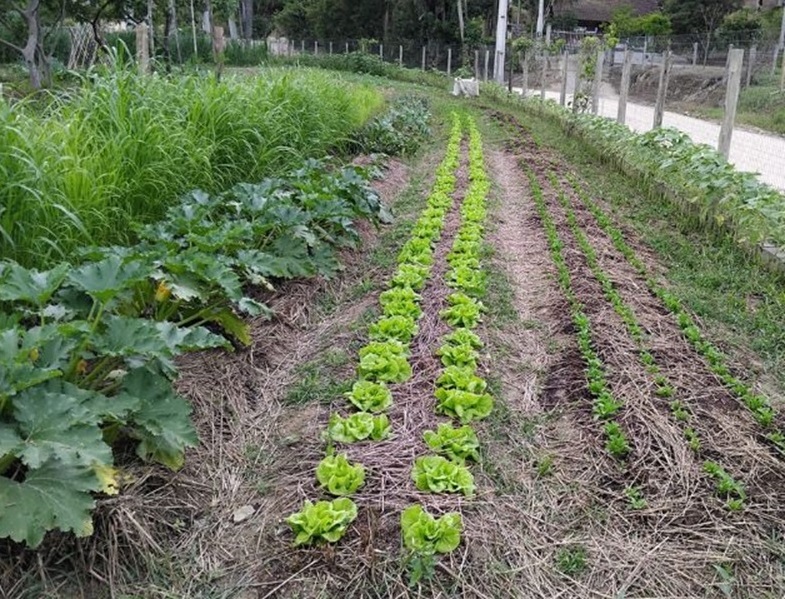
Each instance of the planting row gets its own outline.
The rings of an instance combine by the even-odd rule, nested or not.
[[[632,309],[624,300],[615,285],[599,264],[597,254],[587,236],[579,224],[574,210],[564,192],[559,190],[558,195],[560,203],[565,211],[568,224],[587,263],[594,277],[601,286],[603,293],[622,321],[628,333],[638,348],[637,356],[641,365],[653,378],[655,385],[655,395],[668,403],[670,414],[680,428],[690,449],[698,455],[701,450],[701,441],[695,427],[690,425],[693,415],[687,405],[676,397],[675,388],[664,375],[648,345],[645,332]],[[717,480],[717,491],[726,501],[726,506],[732,510],[742,509],[746,494],[742,485],[736,481],[716,462],[705,461],[704,470]],[[549,176],[554,189],[559,189],[560,185],[555,174],[551,172]]]
[[[483,307],[479,299],[485,284],[479,261],[485,215],[485,201],[490,184],[484,170],[482,146],[477,128],[470,122],[469,159],[469,186],[461,207],[462,223],[448,257],[449,268],[445,283],[456,290],[446,298],[448,305],[439,316],[455,330],[444,337],[437,352],[444,368],[435,382],[437,411],[458,421],[459,428],[447,423],[440,423],[436,431],[424,431],[424,441],[433,454],[417,457],[410,475],[417,489],[425,492],[474,494],[474,479],[465,462],[478,459],[479,441],[469,422],[488,416],[494,402],[486,390],[487,384],[477,373],[478,350],[483,344],[472,329],[478,325]],[[417,332],[417,320],[421,314],[419,295],[431,271],[434,245],[439,240],[446,215],[451,206],[461,139],[461,126],[456,118],[445,159],[437,172],[436,183],[426,208],[398,256],[398,268],[391,281],[391,288],[381,294],[382,317],[369,328],[370,343],[360,351],[359,379],[347,395],[350,404],[360,410],[346,417],[334,414],[328,425],[328,454],[317,469],[317,477],[322,487],[334,495],[351,495],[364,483],[364,467],[350,463],[346,454],[336,454],[332,444],[366,440],[382,440],[389,434],[389,421],[383,412],[391,406],[393,394],[388,385],[404,382],[413,374],[407,360],[409,344]],[[404,510],[401,517],[403,545],[419,563],[427,566],[437,553],[446,553],[458,547],[463,521],[458,513],[448,513],[437,518],[427,512],[423,506],[416,504]],[[334,541],[341,537],[357,513],[356,505],[349,499],[342,498],[331,501],[307,502],[302,510],[287,519],[296,534],[295,543],[300,544],[317,540]]]
[[[377,195],[367,184],[367,171],[357,168],[332,169],[322,162],[309,161],[286,176],[238,186],[218,196],[193,191],[168,210],[164,221],[137,229],[141,242],[131,247],[96,247],[83,250],[84,259],[76,264],[62,263],[47,271],[30,270],[10,261],[0,263],[0,536],[36,547],[50,528],[87,536],[92,530],[91,511],[95,505],[94,493],[116,494],[120,488],[112,447],[131,442],[140,457],[177,470],[183,463],[185,449],[198,443],[187,402],[174,393],[175,358],[184,352],[251,343],[244,317],[268,314],[269,309],[245,293],[250,287],[270,287],[276,280],[334,273],[339,267],[336,250],[360,239],[353,223],[358,217],[379,222],[390,218]]]
[[[385,413],[393,404],[391,385],[407,381],[413,373],[408,360],[409,344],[417,332],[422,313],[419,294],[430,275],[433,263],[433,248],[441,235],[446,215],[452,205],[462,136],[461,122],[456,115],[445,156],[437,171],[434,185],[425,209],[412,230],[411,236],[399,252],[397,269],[390,282],[390,288],[380,295],[382,316],[369,327],[370,342],[359,351],[358,379],[347,394],[348,404],[357,410],[346,416],[331,414],[327,431],[328,446],[327,455],[317,468],[317,478],[322,488],[332,495],[351,495],[361,487],[365,479],[365,468],[360,464],[351,464],[345,454],[336,454],[333,444],[383,440],[390,435],[390,421]],[[357,514],[357,505],[346,496],[330,501],[306,502],[302,510],[286,518],[294,532],[296,545],[319,541],[334,542],[341,538]]]
[[[624,459],[631,450],[628,439],[616,417],[623,407],[623,403],[612,394],[607,382],[605,367],[592,342],[592,325],[579,299],[573,290],[570,272],[564,256],[564,243],[560,238],[554,221],[547,209],[541,188],[533,171],[528,168],[528,173],[533,199],[544,228],[552,259],[556,265],[558,283],[569,302],[572,320],[576,330],[579,349],[586,366],[587,387],[593,398],[592,412],[597,420],[602,423],[602,429],[606,439],[605,448],[614,458]]]
[[[597,203],[588,195],[574,178],[570,178],[571,184],[582,202],[592,214],[600,228],[606,233],[618,250],[645,281],[651,293],[661,300],[664,305],[675,318],[684,337],[707,362],[711,370],[750,412],[755,420],[765,432],[765,438],[780,452],[785,453],[785,434],[777,425],[777,412],[766,397],[757,393],[748,385],[731,372],[726,358],[721,351],[704,337],[694,320],[675,295],[668,291],[655,279],[649,273],[645,265],[626,242],[623,234]]]

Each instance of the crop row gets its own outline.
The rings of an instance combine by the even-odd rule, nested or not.
[[[647,346],[645,333],[633,310],[624,300],[615,285],[599,263],[596,251],[577,221],[575,212],[563,190],[559,190],[558,195],[561,204],[565,211],[568,224],[582,252],[593,275],[600,285],[606,298],[619,316],[638,348],[637,356],[641,364],[654,379],[656,396],[668,401],[671,416],[680,427],[690,449],[696,453],[700,453],[701,445],[700,438],[696,430],[689,423],[693,416],[687,405],[674,397],[676,392],[657,364],[656,359]],[[706,461],[703,469],[716,479],[718,493],[726,499],[728,508],[734,510],[742,509],[746,495],[742,485],[725,472],[718,464]],[[554,172],[550,172],[550,178],[555,190],[560,188]]]
[[[29,270],[12,261],[0,262],[0,535],[36,547],[49,529],[57,529],[83,536],[92,533],[91,512],[95,505],[94,493],[116,494],[120,487],[112,447],[132,442],[139,456],[177,470],[184,462],[184,450],[197,444],[188,403],[174,392],[175,358],[185,352],[250,343],[249,329],[243,317],[268,314],[270,309],[246,295],[248,287],[269,287],[279,279],[331,274],[338,270],[337,247],[353,244],[360,238],[353,224],[356,219],[386,220],[388,216],[376,193],[367,186],[367,171],[352,167],[337,171],[318,161],[309,161],[292,173],[254,185],[242,184],[225,193],[213,196],[197,191],[182,197],[161,222],[138,229],[140,241],[136,246],[87,248],[80,264],[62,263],[47,271]]]
[[[406,382],[413,374],[408,360],[410,342],[418,331],[418,321],[422,315],[420,293],[432,271],[434,246],[441,236],[446,216],[452,205],[462,136],[462,126],[459,118],[455,116],[445,156],[437,171],[433,188],[423,212],[413,228],[410,237],[399,252],[397,269],[390,281],[390,288],[379,295],[382,313],[379,319],[369,327],[370,342],[359,351],[358,379],[346,395],[348,403],[357,410],[347,416],[331,414],[326,435],[329,442],[327,455],[317,467],[316,476],[322,488],[332,495],[339,495],[338,499],[313,503],[307,500],[301,510],[286,518],[294,532],[296,545],[320,541],[334,542],[340,539],[357,515],[357,506],[348,496],[358,491],[365,481],[365,467],[350,463],[346,454],[336,454],[333,444],[383,440],[390,435],[390,422],[385,412],[393,405],[392,392],[388,385]],[[404,511],[402,522],[404,530],[437,526],[436,521],[417,505]]]
[[[581,201],[591,212],[599,226],[609,237],[617,249],[645,281],[651,293],[661,300],[670,313],[675,317],[682,334],[700,355],[705,358],[711,370],[751,413],[755,420],[766,432],[765,437],[781,452],[785,452],[785,433],[775,427],[776,411],[765,396],[758,394],[744,382],[731,373],[726,358],[719,349],[704,337],[692,317],[675,295],[663,287],[655,278],[650,275],[644,263],[627,243],[623,234],[597,203],[589,197],[575,179],[570,177],[571,183]]]
[[[545,231],[551,255],[557,269],[557,280],[570,305],[571,316],[576,329],[579,349],[586,366],[587,387],[593,398],[593,406],[592,411],[595,418],[603,423],[602,428],[606,440],[605,448],[614,458],[624,459],[631,450],[627,437],[615,417],[623,407],[623,403],[614,396],[609,388],[604,365],[592,343],[591,323],[573,289],[570,272],[564,256],[564,243],[560,238],[554,221],[549,212],[545,203],[542,190],[533,171],[528,168],[528,172],[533,199]]]
[[[437,379],[434,392],[437,412],[459,422],[458,428],[449,423],[440,423],[435,431],[425,431],[424,440],[433,454],[416,458],[412,474],[416,487],[421,491],[436,493],[461,493],[468,498],[474,495],[474,478],[465,462],[478,459],[479,439],[469,423],[487,417],[493,409],[493,399],[487,391],[487,382],[477,374],[479,350],[484,344],[473,330],[480,323],[483,306],[480,300],[485,291],[485,279],[480,262],[486,212],[485,204],[490,185],[485,169],[481,137],[474,121],[469,120],[469,185],[461,207],[461,224],[447,258],[449,268],[445,276],[445,283],[455,291],[446,298],[447,306],[440,313],[440,318],[453,328],[436,351],[443,367]],[[458,513],[448,513],[437,519],[420,516],[421,524],[407,527],[405,513],[403,525],[404,544],[427,568],[435,554],[451,552],[460,542],[461,518]],[[408,509],[417,515],[425,512],[419,505]]]

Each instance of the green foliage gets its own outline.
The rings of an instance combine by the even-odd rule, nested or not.
[[[587,560],[588,556],[586,550],[583,546],[572,546],[562,548],[557,552],[556,559],[556,565],[559,570],[566,575],[571,576],[576,576],[582,573],[588,567]]]
[[[360,378],[372,381],[398,383],[408,380],[412,374],[412,370],[407,358],[407,352],[405,346],[399,341],[387,341],[381,342],[373,341],[359,351],[360,359],[358,370]]]
[[[376,413],[386,411],[392,404],[392,394],[388,387],[382,382],[374,382],[365,380],[361,380],[354,383],[351,391],[345,394],[351,403],[361,411]]]
[[[430,135],[429,122],[430,115],[427,101],[423,98],[416,96],[404,96],[396,99],[388,111],[366,124],[358,134],[358,142],[364,153],[380,153],[399,156],[405,156],[415,153],[423,141]]]
[[[441,359],[442,364],[446,367],[451,367],[468,368],[473,371],[477,366],[477,361],[478,353],[469,345],[453,345],[447,344],[437,349],[436,353]]]
[[[289,516],[285,519],[290,525],[295,535],[295,546],[321,541],[332,543],[337,542],[344,534],[349,525],[357,518],[357,506],[349,498],[339,498],[332,501],[320,501],[314,504],[306,499],[302,510]]]
[[[331,440],[341,443],[352,443],[366,440],[379,441],[389,436],[390,430],[389,418],[384,414],[374,415],[363,412],[358,412],[344,418],[337,414],[332,414],[329,421],[327,434]]]
[[[631,508],[636,510],[645,509],[648,505],[646,500],[643,496],[639,487],[629,486],[624,489],[624,494],[629,502]]]
[[[27,266],[45,266],[63,258],[72,260],[86,240],[96,244],[133,242],[133,223],[157,221],[180,194],[197,187],[211,192],[228,188],[239,181],[260,180],[266,175],[291,169],[309,155],[321,156],[326,150],[348,148],[348,138],[366,122],[383,101],[378,92],[314,72],[267,71],[264,77],[225,78],[220,82],[211,77],[181,75],[176,78],[142,77],[119,68],[111,72],[96,72],[71,95],[54,98],[45,111],[39,111],[33,101],[10,104],[0,99],[0,171],[5,175],[0,191],[0,252]]]
[[[635,16],[634,12],[631,6],[627,5],[618,8],[613,11],[611,24],[614,28],[614,33],[620,38],[624,39],[632,37],[645,36],[668,36],[672,31],[672,26],[670,17],[662,12],[654,12],[639,16]]]
[[[738,511],[742,509],[747,497],[744,487],[741,483],[737,481],[721,467],[718,463],[711,461],[706,461],[703,465],[704,471],[715,479],[715,488],[718,495],[726,500],[726,507],[732,511]]]
[[[466,328],[457,328],[457,329],[443,338],[444,344],[455,345],[467,345],[475,349],[481,349],[484,344],[477,334]]]
[[[759,12],[745,8],[725,15],[717,31],[718,38],[728,43],[753,43],[757,41],[762,37],[763,29],[763,23]]]
[[[631,450],[626,436],[618,422],[614,421],[604,423],[603,430],[606,436],[606,450],[615,457],[621,459],[625,457]]]
[[[434,393],[439,402],[437,406],[438,411],[448,416],[455,418],[464,425],[473,421],[487,417],[493,409],[493,399],[488,393],[475,393],[454,388],[450,389],[439,387]]]
[[[321,486],[331,494],[340,496],[354,494],[365,482],[365,470],[361,464],[351,464],[345,454],[326,456],[319,464],[316,471],[316,477]]]
[[[485,309],[480,301],[470,297],[463,293],[452,293],[447,299],[449,307],[440,312],[440,316],[449,324],[454,327],[475,328],[481,319],[481,312]]]
[[[461,493],[468,497],[474,495],[474,479],[471,473],[465,466],[449,460],[441,456],[423,456],[416,459],[411,475],[418,490],[435,493]]]
[[[380,319],[369,327],[369,336],[371,340],[378,341],[399,341],[407,345],[418,332],[418,327],[415,320],[409,317],[400,315],[388,316]]]
[[[460,537],[462,529],[462,520],[460,514],[453,512],[447,513],[437,519],[427,512],[422,506],[415,504],[405,509],[401,516],[401,525],[403,542],[405,547],[414,554],[425,555],[431,555],[437,553],[448,553],[456,549],[460,542]]]
[[[720,24],[724,16],[742,7],[742,0],[665,0],[662,7],[665,14],[669,16],[673,25],[674,33],[690,34],[698,31],[712,33]]]
[[[437,431],[425,431],[423,435],[425,442],[431,450],[450,459],[461,463],[468,459],[479,461],[479,441],[473,429],[469,426],[454,428],[449,424],[442,423],[438,426]]]

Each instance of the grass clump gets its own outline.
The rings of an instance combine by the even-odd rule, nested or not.
[[[141,77],[120,67],[89,77],[77,91],[55,97],[46,107],[28,100],[14,104],[0,103],[0,253],[29,266],[47,265],[58,259],[70,259],[84,243],[108,244],[129,242],[131,224],[161,219],[167,206],[188,190],[198,188],[214,193],[241,181],[254,181],[301,164],[302,158],[350,148],[350,138],[378,111],[384,101],[379,92],[368,87],[350,84],[317,71],[270,69],[261,77],[223,78],[190,75]]]

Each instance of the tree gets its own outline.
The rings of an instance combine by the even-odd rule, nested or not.
[[[611,24],[616,34],[619,38],[627,38],[639,36],[665,36],[670,34],[672,30],[670,18],[666,15],[660,12],[656,12],[641,16],[635,16],[631,6],[623,6],[613,12]]]
[[[49,84],[51,80],[51,57],[47,52],[45,48],[48,37],[59,25],[65,15],[65,0],[14,0],[8,7],[0,10],[0,24],[9,31],[20,30],[24,31],[24,42],[15,43],[9,40],[0,38],[0,43],[20,53],[28,70],[32,87],[38,89]],[[43,26],[46,22],[51,24],[47,27]]]
[[[691,34],[697,32],[703,32],[699,38],[704,50],[704,65],[708,59],[711,42],[716,30],[726,15],[741,8],[744,0],[665,0],[663,7],[664,13],[670,17],[675,33]]]
[[[746,8],[726,15],[717,31],[718,38],[727,43],[742,44],[742,45],[756,42],[761,38],[763,30],[763,23],[759,13]]]

